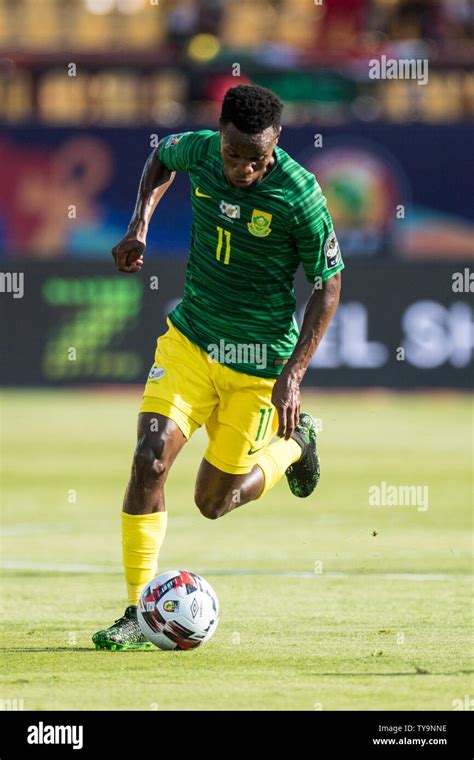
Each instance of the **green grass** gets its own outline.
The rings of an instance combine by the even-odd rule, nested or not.
[[[194,477],[205,446],[205,434],[198,432],[176,461],[167,485],[169,526],[158,569],[186,568],[204,574],[216,590],[221,604],[221,622],[211,643],[193,652],[100,652],[93,650],[90,635],[119,616],[126,604],[120,564],[120,509],[133,449],[139,392],[12,392],[4,392],[2,457],[4,474],[2,514],[2,644],[4,651],[0,699],[23,699],[25,709],[207,709],[297,709],[301,710],[452,709],[453,700],[472,694],[470,605],[471,593],[471,400],[467,395],[306,394],[303,407],[321,419],[322,479],[316,495],[305,501],[293,498],[284,480],[262,501],[244,506],[217,521],[204,520],[193,503]],[[429,486],[429,507],[424,513],[413,506],[369,507],[368,488],[381,483]]]

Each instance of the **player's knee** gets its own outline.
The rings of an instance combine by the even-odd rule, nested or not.
[[[144,437],[138,442],[134,455],[132,469],[132,478],[139,484],[156,486],[165,480],[169,469],[169,463],[165,455],[165,442],[161,439],[151,441]]]
[[[227,511],[224,499],[215,494],[203,492],[197,489],[195,493],[195,502],[202,515],[207,518],[213,520],[219,518]]]

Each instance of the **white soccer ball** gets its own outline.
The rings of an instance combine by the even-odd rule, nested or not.
[[[216,630],[219,619],[219,604],[216,594],[208,582],[200,576],[188,571],[176,570],[163,573],[153,579],[144,589],[138,603],[138,622],[145,637],[161,650],[186,650],[195,648],[208,641]]]

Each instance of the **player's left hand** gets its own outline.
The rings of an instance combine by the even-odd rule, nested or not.
[[[284,369],[281,374],[274,384],[272,394],[272,403],[276,408],[278,413],[279,423],[277,435],[288,441],[298,422],[300,411],[300,382],[296,375],[291,372],[286,372]]]

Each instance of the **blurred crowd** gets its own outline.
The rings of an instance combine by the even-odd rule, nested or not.
[[[199,34],[213,35],[224,49],[253,51],[279,66],[282,62],[281,54],[291,60],[303,56],[318,60],[323,52],[333,54],[348,53],[358,55],[371,52],[374,48],[392,50],[401,43],[419,41],[431,43],[448,55],[456,56],[460,51],[460,43],[472,39],[473,12],[470,0],[0,0],[0,46],[24,51],[85,50],[103,53],[118,50],[155,50],[163,47],[169,50],[185,47]]]
[[[453,121],[468,118],[474,113],[474,10],[470,0],[0,0],[0,120],[11,122],[136,124],[157,121],[172,126],[186,120],[208,121],[227,86],[248,80],[271,87],[287,102],[286,119],[291,123],[316,119],[325,123],[342,123],[354,119]],[[411,81],[372,82],[368,75],[368,60],[384,55],[396,58],[421,57],[429,60],[431,86],[424,91]]]

